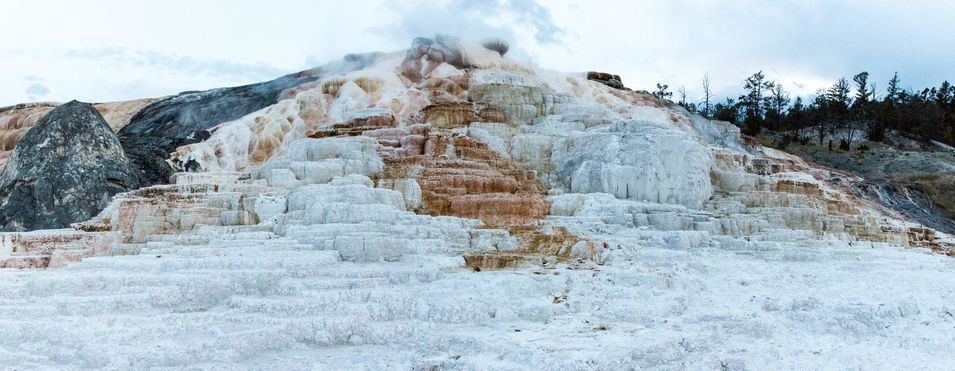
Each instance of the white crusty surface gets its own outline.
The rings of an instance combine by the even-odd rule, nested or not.
[[[0,271],[0,363],[28,368],[63,368],[226,367],[287,369],[476,368],[509,369],[540,368],[618,369],[627,367],[717,369],[727,364],[735,368],[892,368],[943,369],[955,363],[955,354],[947,351],[955,341],[955,262],[950,258],[922,251],[831,241],[784,243],[767,241],[729,248],[692,246],[684,248],[652,244],[626,252],[630,259],[588,270],[562,265],[479,272],[464,268],[462,258],[433,253],[410,254],[380,262],[343,262],[344,251],[326,250],[267,232],[219,227],[200,231],[195,242],[151,242],[139,255],[91,258],[56,271]],[[448,243],[435,240],[435,249]]]

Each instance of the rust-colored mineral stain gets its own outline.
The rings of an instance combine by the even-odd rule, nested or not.
[[[479,103],[447,101],[430,105],[424,108],[420,114],[422,123],[430,124],[437,129],[448,129],[466,127],[473,122],[507,122],[507,116],[505,111],[499,107],[492,106],[487,104]]]
[[[485,253],[483,254],[465,255],[464,257],[466,266],[472,269],[479,270],[488,270],[514,268],[519,266],[527,260],[526,256],[518,254],[504,253]]]
[[[923,227],[909,227],[907,235],[910,246],[930,249],[935,252],[947,255],[951,257],[955,257],[955,250],[950,246],[937,241],[936,231],[932,229]]]
[[[781,179],[775,183],[774,191],[777,192],[800,194],[811,196],[821,196],[823,192],[822,191],[817,184],[807,182],[803,182],[787,179]]]
[[[44,256],[16,256],[0,259],[0,269],[28,269],[47,268],[49,265],[51,257],[48,255]]]
[[[306,134],[311,138],[320,138],[340,136],[356,136],[361,135],[367,131],[379,129],[392,128],[396,127],[397,121],[393,114],[388,113],[386,114],[375,115],[353,119],[347,122],[340,123]]]
[[[441,152],[433,151],[425,154],[423,159],[419,157],[407,159],[407,163],[423,167],[416,178],[422,190],[424,209],[429,215],[446,215],[480,219],[489,225],[504,227],[518,225],[532,224],[547,215],[549,207],[543,195],[543,189],[532,174],[520,169],[513,162],[501,159],[499,155],[488,148],[486,144],[469,137],[459,136],[445,140],[434,140],[453,147],[454,158],[449,158]],[[400,160],[391,164],[401,166],[404,161]]]
[[[470,268],[489,269],[511,268],[528,260],[528,255],[544,254],[557,256],[569,254],[570,247],[579,240],[565,230],[549,234],[541,233],[539,222],[548,215],[550,206],[546,199],[545,191],[534,172],[523,169],[514,161],[504,158],[481,140],[443,130],[466,126],[475,121],[505,122],[504,110],[481,104],[457,102],[443,102],[426,107],[418,116],[422,123],[399,128],[361,130],[364,135],[376,138],[379,144],[378,150],[386,165],[379,179],[414,178],[421,188],[422,206],[417,212],[437,216],[454,216],[481,220],[490,228],[505,228],[517,237],[521,247],[519,251],[482,253],[465,256],[466,263]]]

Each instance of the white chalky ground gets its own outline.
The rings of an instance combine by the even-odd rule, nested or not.
[[[236,233],[233,240],[191,241],[191,246],[156,243],[136,256],[90,258],[61,270],[0,272],[0,365],[33,367],[240,367],[344,369],[367,368],[597,368],[654,367],[677,368],[911,368],[944,369],[955,364],[955,260],[921,251],[881,247],[834,245],[829,247],[748,250],[639,248],[630,261],[583,269],[530,267],[514,270],[474,272],[463,267],[462,258],[406,254],[398,262],[342,263],[335,251],[322,251],[263,232]]]

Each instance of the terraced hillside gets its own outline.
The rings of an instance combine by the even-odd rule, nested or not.
[[[644,92],[628,90],[613,74],[569,74],[538,70],[507,58],[502,41],[471,42],[442,36],[415,40],[407,51],[348,56],[342,63],[313,69],[309,78],[276,94],[276,102],[230,121],[204,125],[200,136],[161,127],[185,141],[164,160],[176,171],[168,183],[117,194],[99,216],[66,229],[3,233],[0,292],[0,363],[28,368],[171,368],[391,369],[613,369],[640,368],[741,369],[790,368],[942,368],[955,362],[949,349],[955,342],[955,264],[952,238],[854,194],[850,180],[841,173],[742,139],[735,126],[698,117]]]

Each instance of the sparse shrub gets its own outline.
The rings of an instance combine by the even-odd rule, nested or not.
[[[848,151],[850,149],[850,145],[848,141],[844,139],[841,139],[839,145],[839,149],[842,150]]]

